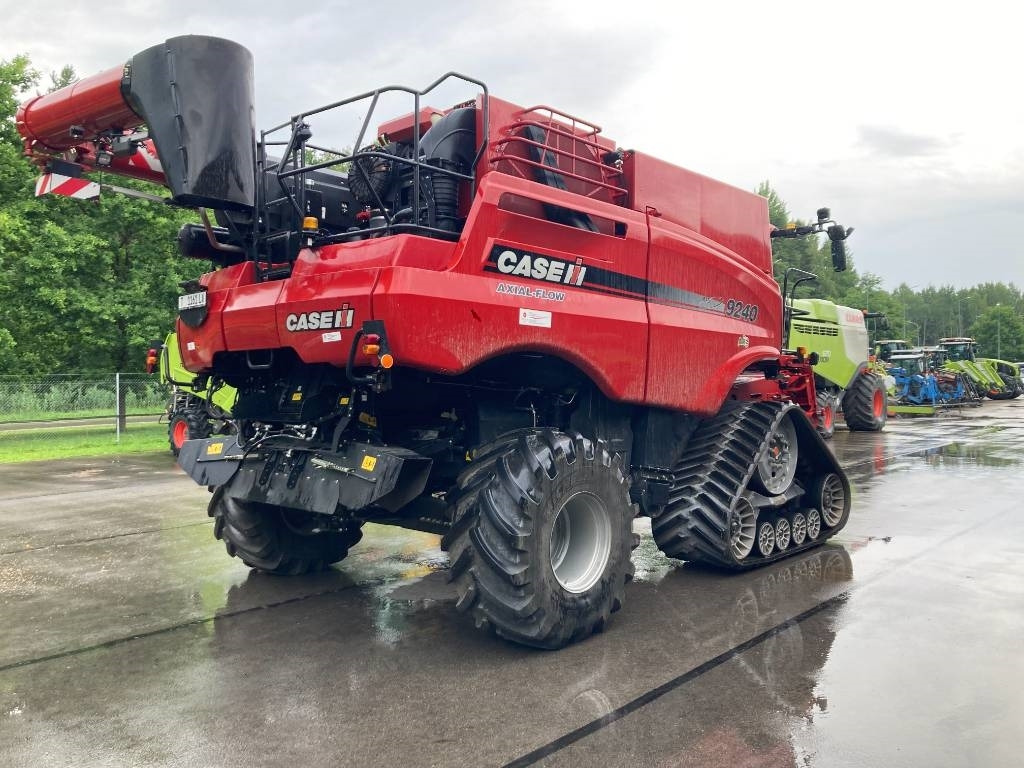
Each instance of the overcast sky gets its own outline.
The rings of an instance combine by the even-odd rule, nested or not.
[[[853,2],[624,2],[440,0],[390,3],[139,0],[118,8],[69,0],[51,0],[41,5],[1,0],[0,59],[26,52],[43,73],[71,63],[82,77],[119,65],[141,50],[181,33],[216,35],[239,41],[253,52],[256,64],[257,117],[260,128],[279,123],[294,113],[390,83],[420,87],[454,69],[485,81],[493,94],[522,105],[547,104],[596,123],[622,147],[638,149],[746,189],[768,179],[797,217],[811,218],[817,207],[828,204],[837,220],[857,230],[849,242],[858,272],[877,274],[890,291],[902,282],[918,288],[1002,281],[1024,288],[1024,59],[1019,27],[1003,14],[1013,4],[857,0]]]

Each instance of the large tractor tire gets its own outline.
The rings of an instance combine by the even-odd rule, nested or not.
[[[816,427],[818,434],[824,439],[830,439],[834,436],[837,405],[837,400],[835,395],[829,391],[818,391],[816,398],[818,417],[818,423]]]
[[[634,576],[630,553],[639,541],[631,530],[637,507],[630,502],[627,482],[618,456],[613,457],[602,443],[550,430],[525,430],[478,450],[476,459],[460,476],[451,502],[455,523],[441,542],[452,560],[449,578],[457,586],[457,609],[471,615],[478,627],[491,630],[509,640],[539,648],[556,649],[602,630],[610,617],[622,605],[625,585]]]
[[[323,570],[346,557],[351,546],[355,545],[363,536],[358,526],[339,531],[324,531],[316,529],[313,519],[309,513],[257,502],[243,501],[225,496],[222,489],[218,489],[211,500],[208,513],[214,520],[214,536],[224,541],[228,554],[239,558],[249,567],[274,575],[299,575]]]
[[[883,378],[865,370],[857,376],[843,398],[843,412],[847,426],[854,431],[882,431],[887,419],[887,398]]]
[[[175,457],[177,457],[184,442],[190,439],[203,439],[209,437],[213,431],[206,414],[200,411],[190,409],[172,412],[168,422],[168,436],[170,448]]]

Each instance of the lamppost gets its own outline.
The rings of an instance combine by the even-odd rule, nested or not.
[[[906,331],[906,327],[908,323],[907,314],[907,297],[906,293],[901,291],[901,302],[903,313],[903,318],[904,322],[903,326],[904,334]],[[917,285],[910,285],[902,284],[901,288],[905,286],[912,291],[917,291]]]
[[[865,311],[870,310],[870,293],[872,289],[881,285],[882,280],[872,273],[866,273],[862,279],[865,291],[865,303],[864,307]]]
[[[1001,305],[997,302],[996,307],[997,335],[997,359],[1001,359],[1001,345],[1000,322],[1000,316],[998,310]]]
[[[964,332],[962,322],[962,308],[961,306],[964,301],[967,301],[973,298],[972,296],[968,296],[957,300],[958,308],[958,336],[963,337]]]
[[[921,326],[918,324],[911,321],[905,320],[904,326],[909,325],[914,326],[916,330],[914,338],[915,342],[915,346],[924,346],[919,337],[919,334]]]

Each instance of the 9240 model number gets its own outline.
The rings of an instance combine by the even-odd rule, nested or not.
[[[741,318],[750,322],[755,322],[759,314],[759,309],[758,305],[751,304],[735,299],[730,299],[726,302],[725,311],[728,316]]]

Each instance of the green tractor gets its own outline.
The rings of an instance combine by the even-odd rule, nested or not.
[[[855,431],[879,431],[883,429],[887,416],[887,400],[883,376],[869,355],[869,341],[865,317],[882,317],[881,313],[869,313],[821,299],[792,299],[787,307],[789,317],[787,349],[805,349],[808,355],[816,354],[818,361],[814,369],[819,415],[818,432],[827,439],[834,434],[836,415],[841,412],[849,429]]]
[[[939,339],[939,345],[946,353],[944,369],[963,374],[972,380],[979,391],[993,400],[1005,400],[1014,399],[1024,392],[1020,366],[1012,362],[991,358],[977,357],[978,348],[975,339],[966,337],[951,337]]]
[[[914,349],[909,343],[901,339],[882,339],[875,342],[874,351],[876,359],[885,363],[889,363],[891,358],[894,353]]]
[[[176,457],[186,440],[207,438],[215,434],[231,434],[234,430],[230,415],[237,392],[231,387],[223,386],[213,390],[184,367],[180,353],[176,332],[169,332],[162,345],[151,346],[147,360],[147,366],[150,370],[158,364],[160,381],[172,385],[172,393],[167,409],[169,446]]]

